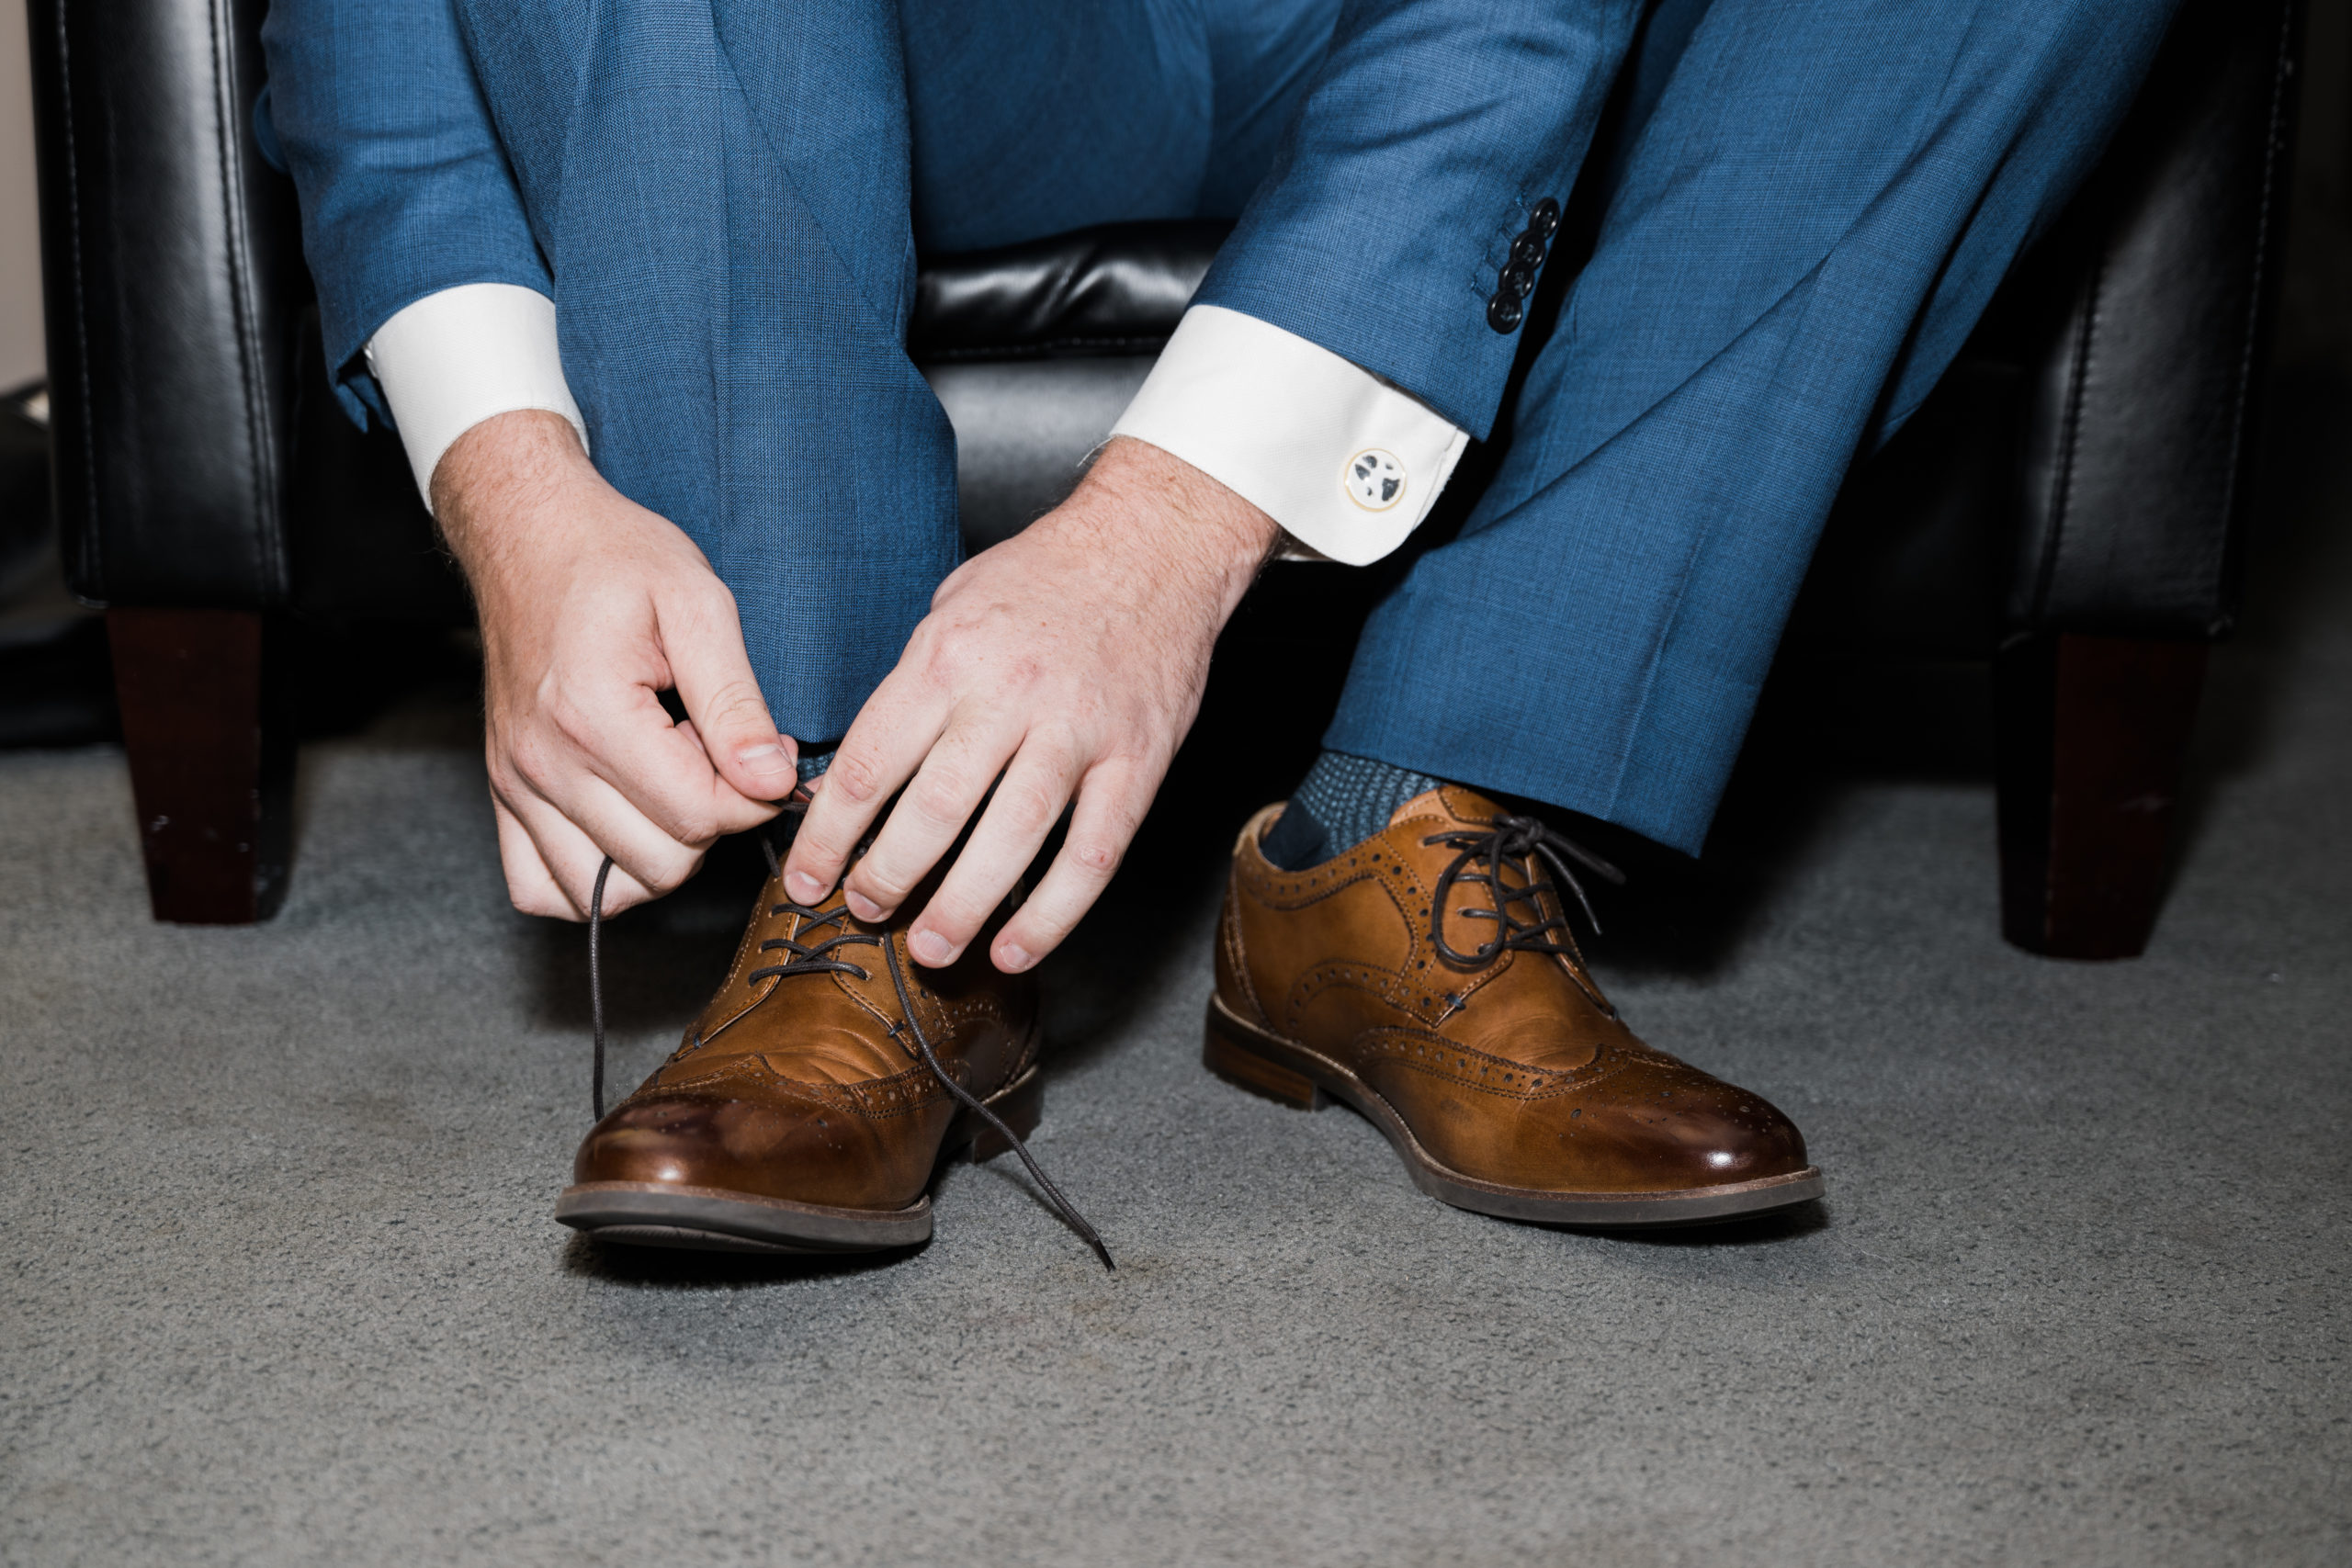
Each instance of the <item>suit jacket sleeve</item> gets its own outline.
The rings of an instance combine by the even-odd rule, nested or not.
[[[1300,335],[1396,384],[1480,439],[1488,433],[1519,338],[1490,326],[1487,310],[1512,243],[1540,199],[1565,200],[1639,17],[1640,0],[1349,0],[1327,59],[1269,173],[1196,299],[1243,312]]]
[[[356,421],[385,411],[360,354],[376,329],[411,302],[459,284],[510,283],[551,295],[552,287],[461,38],[452,0],[273,0],[262,33],[269,77],[255,115],[263,146],[292,174],[300,197],[306,259],[318,288],[324,352],[340,397]]]

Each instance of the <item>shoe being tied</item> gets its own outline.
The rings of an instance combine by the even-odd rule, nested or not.
[[[1567,929],[1566,897],[1583,898],[1570,861],[1615,875],[1601,862],[1532,818],[1510,816],[1476,793],[1448,784],[1407,801],[1384,831],[1324,863],[1292,873],[1271,863],[1260,847],[1282,808],[1262,810],[1240,835],[1218,934],[1204,1060],[1221,1077],[1294,1105],[1317,1110],[1332,1095],[1354,1107],[1385,1133],[1421,1190],[1453,1205],[1510,1218],[1595,1226],[1694,1224],[1754,1214],[1816,1198],[1824,1189],[1796,1126],[1767,1101],[1646,1045],[1628,1028],[1589,975]]]
[[[607,1113],[602,1109],[601,981],[598,977],[598,1120],[582,1144],[555,1218],[602,1242],[715,1250],[797,1253],[876,1250],[922,1244],[933,1231],[929,1190],[936,1167],[959,1151],[979,1161],[1013,1149],[1062,1214],[1109,1266],[1104,1246],[1037,1168],[1019,1140],[1036,1126],[1042,1103],[1035,978],[999,973],[985,956],[1003,909],[954,965],[921,969],[906,952],[908,924],[930,890],[922,888],[889,922],[867,924],[850,914],[839,887],[819,907],[800,906],[784,894],[771,851],[771,873],[725,980],[676,1050],[638,1089]]]

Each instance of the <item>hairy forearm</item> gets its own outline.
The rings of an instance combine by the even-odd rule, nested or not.
[[[1281,541],[1281,529],[1268,514],[1194,466],[1142,441],[1121,437],[1105,446],[1080,490],[1093,504],[1066,509],[1055,516],[1071,530],[1072,540],[1102,550],[1107,570],[1142,573],[1144,585],[1163,584],[1170,572],[1206,589],[1219,626],[1231,613]]]
[[[525,409],[499,414],[472,426],[449,447],[435,467],[431,484],[434,514],[449,547],[470,577],[494,570],[526,548],[535,522],[560,511],[569,491],[599,482],[574,430],[560,414]]]

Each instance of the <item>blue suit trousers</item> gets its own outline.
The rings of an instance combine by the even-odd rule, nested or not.
[[[548,288],[557,300],[564,363],[605,475],[693,536],[737,596],[752,659],[781,727],[809,742],[840,736],[956,560],[953,432],[902,349],[916,248],[970,249],[1119,219],[1239,215],[1242,224],[1201,298],[1261,315],[1385,374],[1483,437],[1514,344],[1482,325],[1493,248],[1537,197],[1565,197],[1620,72],[1629,106],[1602,156],[1599,238],[1523,389],[1500,470],[1455,538],[1418,558],[1367,625],[1328,746],[1600,816],[1690,852],[1700,848],[1824,518],[1852,459],[1889,435],[1936,383],[2013,258],[2064,202],[2121,115],[2168,21],[2173,0],[412,0],[371,8],[279,0],[266,34],[273,78],[266,128],[295,169],[331,358],[355,411],[373,401],[356,350],[391,310],[437,288],[490,277]],[[364,62],[436,60],[439,99],[371,96]],[[370,166],[393,147],[406,175]]]
[[[1327,746],[1580,810],[1696,854],[1726,783],[1792,601],[1847,469],[1900,427],[1949,366],[2014,258],[2064,206],[2124,112],[2169,21],[2171,6],[2040,0],[1668,0],[1652,14],[1630,86],[1634,101],[1607,167],[1599,243],[1567,294],[1557,330],[1533,366],[1501,468],[1455,540],[1420,558],[1367,625]]]

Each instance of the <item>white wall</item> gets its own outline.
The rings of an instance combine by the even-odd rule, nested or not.
[[[27,24],[24,0],[0,0],[0,391],[44,375],[44,361]]]

